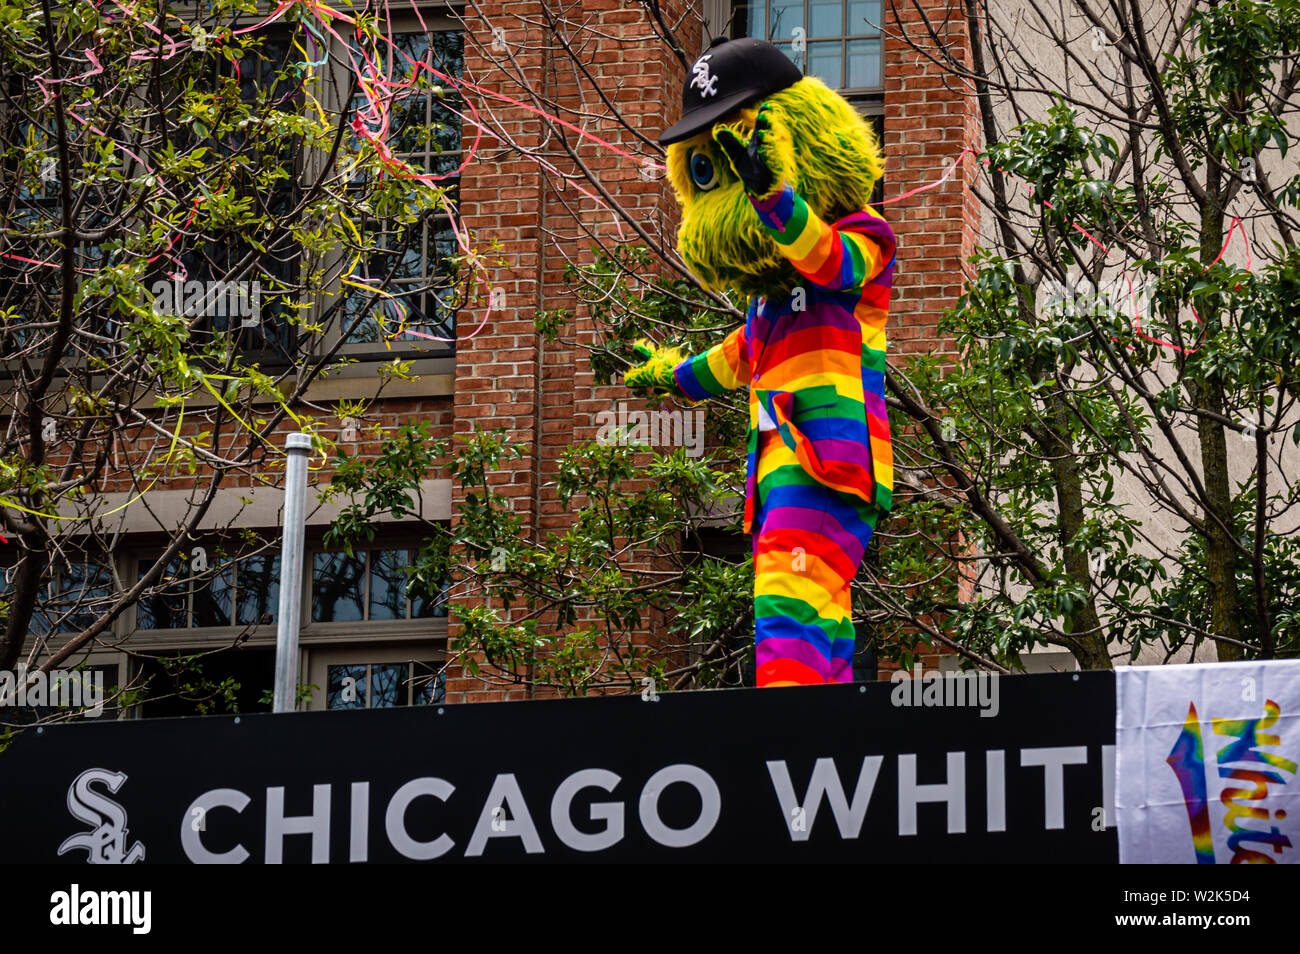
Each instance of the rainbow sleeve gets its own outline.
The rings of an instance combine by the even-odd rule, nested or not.
[[[686,359],[675,368],[674,377],[681,392],[690,400],[699,401],[748,385],[750,377],[748,347],[745,337],[745,326],[741,325],[727,335],[723,341],[704,352]]]
[[[876,276],[887,262],[879,245],[864,235],[851,231],[841,231],[822,221],[787,183],[781,189],[765,199],[750,198],[760,220],[783,253],[800,273],[818,286],[831,290],[850,290],[860,288]]]

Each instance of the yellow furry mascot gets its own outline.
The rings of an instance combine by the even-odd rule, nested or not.
[[[894,263],[894,233],[867,203],[884,167],[874,131],[850,104],[814,77],[804,77],[776,47],[756,39],[718,40],[693,64],[683,96],[683,117],[659,139],[668,146],[668,171],[682,209],[678,252],[704,286],[748,299],[747,321],[715,346],[694,357],[641,344],[642,363],[625,374],[628,387],[669,390],[696,401],[748,386],[750,415],[745,530],[754,536],[757,683],[760,687],[851,682],[854,639],[849,588],[880,515],[891,507],[893,475],[889,425],[884,401],[885,329]]]

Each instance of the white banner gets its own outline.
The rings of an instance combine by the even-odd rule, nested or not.
[[[1295,782],[1300,756],[1300,660],[1117,668],[1117,762],[1116,803],[1121,863],[1295,863],[1300,854],[1300,782]]]

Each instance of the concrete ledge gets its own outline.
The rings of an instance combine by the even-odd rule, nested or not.
[[[76,535],[81,527],[103,533],[138,533],[175,532],[204,490],[153,490],[134,500],[132,493],[107,493],[93,498],[94,512],[105,516],[69,523],[69,531]],[[229,528],[271,528],[280,526],[284,492],[278,487],[241,488],[221,488],[198,530],[206,532]],[[447,479],[430,479],[421,482],[419,494],[412,499],[413,513],[426,520],[445,521],[450,519],[452,483]],[[307,526],[323,526],[332,522],[347,502],[335,500],[323,505],[315,499],[323,485],[309,487]],[[70,517],[78,515],[71,507],[61,507],[60,515]],[[379,523],[397,523],[392,517],[381,517]]]

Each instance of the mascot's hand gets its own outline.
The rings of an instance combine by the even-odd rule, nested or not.
[[[713,133],[713,138],[726,154],[737,176],[743,184],[747,192],[757,197],[767,197],[772,191],[775,178],[763,156],[764,138],[771,130],[768,107],[765,102],[758,110],[752,135],[747,142],[743,141],[736,128],[732,126],[718,126]]]
[[[686,357],[676,348],[657,349],[648,340],[642,339],[634,343],[633,349],[638,356],[644,359],[643,363],[628,369],[624,375],[624,385],[630,388],[664,391],[676,391],[676,383],[673,371]]]

